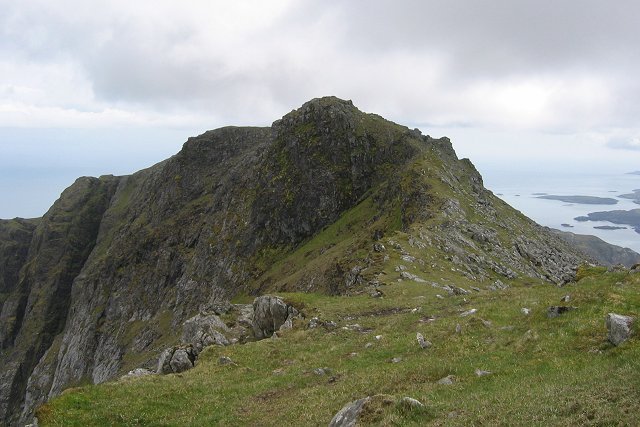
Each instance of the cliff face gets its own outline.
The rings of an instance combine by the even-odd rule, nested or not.
[[[0,265],[4,265],[1,324],[0,413],[7,424],[29,419],[35,406],[75,384],[106,381],[134,367],[154,365],[161,350],[179,336],[183,322],[196,313],[225,311],[231,297],[240,293],[257,294],[274,288],[335,293],[358,292],[370,283],[383,280],[376,266],[375,242],[382,237],[405,232],[424,253],[435,274],[441,269],[454,269],[479,281],[522,275],[557,283],[572,278],[572,268],[583,259],[555,236],[521,215],[484,189],[480,175],[468,160],[458,160],[447,138],[435,139],[356,109],[349,101],[323,97],[309,102],[266,128],[223,128],[189,139],[178,154],[155,166],[126,177],[81,178],[69,188],[39,222],[19,221],[0,223]]]

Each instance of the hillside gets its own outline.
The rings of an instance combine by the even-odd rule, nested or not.
[[[185,322],[195,316],[227,316],[228,331],[221,325],[216,332],[219,342],[252,342],[257,334],[241,325],[232,301],[278,291],[363,298],[380,293],[399,279],[394,268],[411,268],[400,273],[403,280],[433,282],[455,294],[457,287],[501,288],[504,281],[524,285],[569,283],[575,278],[575,268],[587,257],[501,201],[483,187],[482,178],[468,159],[458,160],[448,138],[435,139],[355,108],[351,102],[331,97],[312,100],[265,128],[226,127],[187,140],[180,152],[164,162],[130,176],[78,179],[40,220],[19,222],[22,233],[0,234],[3,244],[22,248],[21,256],[10,262],[3,258],[0,265],[12,265],[0,312],[1,340],[0,415],[7,425],[30,420],[34,408],[69,387],[112,380],[137,367],[155,368],[162,351],[184,339]],[[402,257],[404,267],[393,264],[392,251]],[[397,305],[393,298],[383,299]]]
[[[611,266],[620,264],[630,268],[636,264],[640,263],[640,254],[630,249],[610,244],[595,236],[578,234],[556,230],[555,231],[559,236],[573,246],[579,249],[596,260],[602,265]]]
[[[605,315],[611,311],[636,315],[640,314],[640,275],[622,271],[607,273],[604,268],[582,269],[579,281],[561,288],[522,280],[509,281],[509,289],[471,291],[470,295],[450,295],[428,284],[402,280],[392,266],[406,265],[399,250],[391,250],[383,299],[366,295],[345,297],[310,294],[281,294],[286,300],[302,308],[307,316],[277,338],[228,347],[213,346],[206,349],[195,369],[179,374],[125,379],[115,382],[70,390],[37,411],[42,425],[88,426],[117,425],[249,425],[272,426],[291,425],[326,426],[345,403],[371,396],[374,402],[363,412],[360,425],[539,425],[562,426],[604,425],[636,425],[640,399],[640,347],[636,338],[616,347],[606,341]],[[547,316],[548,306],[571,305],[578,308],[553,319]],[[313,317],[336,322],[336,326],[313,327]],[[415,339],[420,332],[433,346],[423,350]],[[426,405],[417,409],[400,401],[408,396]],[[474,284],[456,279],[462,288]],[[403,247],[411,248],[406,240],[398,240]],[[223,357],[229,358],[232,363],[220,364]],[[568,304],[560,302],[567,295],[571,296]],[[474,308],[475,314],[462,316]],[[526,316],[520,309],[530,308]],[[475,371],[485,371],[481,377]]]

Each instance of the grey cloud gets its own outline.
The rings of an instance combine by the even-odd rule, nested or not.
[[[310,97],[328,94],[357,98],[366,105],[402,104],[412,109],[428,95],[423,114],[439,110],[464,111],[466,90],[479,82],[492,84],[512,77],[560,76],[565,80],[574,73],[615,80],[617,85],[606,88],[614,95],[612,116],[618,117],[616,126],[636,125],[640,107],[626,98],[637,99],[640,89],[632,83],[640,71],[639,27],[640,3],[628,0],[605,2],[594,0],[551,1],[547,0],[440,1],[322,0],[291,3],[289,11],[239,44],[230,54],[224,34],[215,40],[202,40],[201,29],[167,15],[154,22],[140,22],[121,6],[103,10],[83,2],[66,1],[62,6],[46,2],[19,2],[0,0],[0,54],[7,57],[18,55],[45,62],[70,57],[83,69],[97,99],[108,104],[130,105],[157,110],[212,111],[230,120],[267,120]],[[435,82],[422,81],[414,69],[410,80],[399,70],[373,73],[370,68],[395,61],[398,53],[419,60],[420,67],[443,67]],[[449,113],[451,123],[462,120],[473,125],[482,120]],[[243,62],[244,57],[264,53],[260,60]],[[411,120],[431,120],[430,116],[407,118]],[[433,63],[423,59],[433,55]],[[189,52],[196,46],[202,51]]]
[[[640,138],[623,138],[617,137],[619,138],[613,138],[608,141],[606,145],[610,148],[615,149],[627,150],[636,151],[640,151]]]
[[[357,0],[343,3],[343,23],[346,27],[347,44],[373,51],[403,49],[431,51],[440,51],[452,58],[454,71],[464,76],[483,74],[500,75],[512,73],[527,73],[573,66],[606,67],[611,60],[619,60],[636,63],[640,58],[636,43],[640,35],[637,18],[640,14],[640,3],[633,1],[604,2],[597,0],[552,1],[548,0],[438,1],[405,0],[396,2]]]

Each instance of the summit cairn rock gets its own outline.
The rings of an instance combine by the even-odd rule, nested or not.
[[[613,345],[617,346],[629,339],[632,333],[631,328],[635,319],[630,316],[626,316],[613,313],[608,313],[606,319],[606,324],[608,332],[608,339]]]

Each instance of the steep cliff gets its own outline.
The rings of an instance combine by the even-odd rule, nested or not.
[[[233,295],[258,294],[275,289],[355,294],[384,279],[380,265],[383,255],[375,248],[380,239],[402,233],[421,254],[421,265],[426,274],[453,270],[470,280],[481,282],[523,276],[556,283],[571,280],[575,266],[585,258],[554,235],[523,216],[485,190],[480,176],[468,159],[458,160],[447,138],[435,139],[357,109],[349,102],[330,97],[310,101],[267,128],[221,128],[188,140],[178,154],[160,164],[126,177],[81,178],[63,194],[34,230],[24,260],[0,259],[6,265],[12,265],[3,293],[0,387],[0,413],[7,424],[29,419],[35,406],[75,384],[104,382],[136,366],[154,366],[161,350],[179,337],[184,320],[198,313],[225,312]],[[28,239],[32,223],[22,222],[22,248]],[[16,280],[16,267],[23,265]]]

